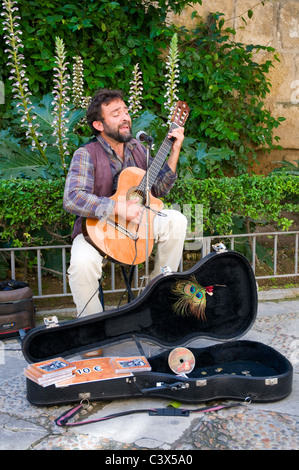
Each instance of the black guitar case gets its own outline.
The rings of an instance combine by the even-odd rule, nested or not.
[[[90,316],[62,322],[57,326],[48,328],[44,326],[33,329],[26,335],[22,346],[24,357],[30,363],[57,357],[69,358],[84,352],[134,339],[138,342],[148,340],[164,348],[162,353],[148,359],[152,371],[136,373],[132,376],[61,387],[52,386],[42,387],[27,378],[27,399],[35,405],[54,405],[76,402],[86,396],[91,400],[110,400],[115,398],[148,396],[174,398],[183,402],[195,403],[223,398],[236,399],[248,399],[262,402],[279,400],[289,395],[292,389],[292,365],[285,357],[272,348],[258,342],[239,340],[253,325],[257,312],[257,291],[255,278],[249,262],[242,254],[232,251],[210,253],[189,271],[160,275],[152,281],[138,298],[122,307]],[[195,366],[189,374],[175,373],[169,366],[168,359],[172,350],[180,346],[186,347],[193,341],[203,338],[214,340],[218,344],[201,348],[188,348],[195,358]]]

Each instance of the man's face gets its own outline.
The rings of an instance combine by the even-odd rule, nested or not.
[[[118,99],[108,104],[109,105],[103,104],[102,107],[102,120],[98,122],[100,126],[99,129],[103,138],[107,137],[117,142],[125,143],[132,139],[131,120],[126,104],[122,100]]]

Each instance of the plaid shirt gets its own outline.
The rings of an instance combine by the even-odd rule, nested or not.
[[[73,156],[66,181],[64,193],[64,206],[66,210],[78,216],[98,218],[103,219],[107,218],[114,208],[115,202],[108,197],[103,196],[99,197],[94,194],[94,168],[92,160],[87,149],[83,146],[76,150]],[[128,167],[137,166],[131,152],[136,144],[133,142],[126,143],[124,147],[124,162],[120,159],[112,148],[100,135],[96,137],[106,151],[108,156],[113,180],[113,190],[116,191],[118,177],[121,171]],[[153,186],[156,195],[159,199],[168,193],[174,184],[177,176],[165,162]],[[154,160],[150,157],[149,165]]]

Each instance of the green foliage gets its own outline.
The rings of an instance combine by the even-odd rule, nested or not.
[[[180,78],[181,85],[180,96],[184,96],[191,107],[191,112],[188,127],[188,133],[198,141],[208,142],[208,147],[223,148],[233,150],[228,161],[224,158],[223,169],[233,169],[236,174],[246,172],[249,164],[257,159],[256,148],[268,152],[274,149],[282,149],[277,145],[278,137],[273,137],[275,130],[284,118],[274,119],[264,105],[264,100],[270,90],[271,85],[266,76],[273,65],[272,60],[261,60],[258,64],[254,55],[259,52],[261,57],[273,56],[274,48],[258,45],[246,45],[232,41],[235,32],[230,28],[224,28],[224,21],[221,13],[211,14],[207,24],[200,23],[196,29],[189,34],[185,30],[181,34],[180,41],[181,45],[180,64],[181,69]],[[275,54],[273,60],[279,60]]]
[[[14,151],[9,154],[7,150],[7,143],[3,142],[0,154],[0,169],[3,177],[46,177],[66,175],[71,154],[74,150],[72,143],[80,144],[80,131],[73,126],[81,121],[85,112],[80,108],[71,116],[74,106],[68,105],[70,88],[67,58],[76,44],[82,54],[87,70],[85,80],[89,86],[88,76],[92,77],[93,85],[91,91],[100,86],[116,87],[113,82],[114,74],[105,73],[106,61],[110,70],[115,66],[114,61],[120,53],[120,38],[122,42],[121,54],[127,65],[131,64],[131,58],[144,57],[144,44],[151,42],[151,47],[147,49],[148,59],[143,63],[144,69],[142,73],[145,84],[148,76],[154,77],[154,68],[147,72],[147,66],[157,59],[166,44],[157,39],[161,34],[165,39],[172,29],[166,27],[164,22],[168,11],[180,11],[187,1],[166,2],[161,0],[153,5],[149,2],[142,3],[142,9],[138,4],[138,14],[133,2],[122,2],[122,5],[116,2],[92,2],[84,9],[83,13],[92,15],[94,21],[80,24],[80,20],[74,14],[78,6],[70,11],[70,5],[62,7],[67,17],[72,12],[71,31],[80,30],[82,25],[98,33],[96,26],[102,12],[103,18],[109,16],[109,29],[101,22],[101,31],[104,35],[102,48],[97,47],[94,51],[88,40],[74,41],[74,34],[70,37],[65,35],[69,27],[68,22],[58,15],[59,8],[56,1],[43,3],[3,0],[4,16],[3,31],[6,44],[9,48],[4,51],[10,61],[4,71],[12,82],[11,91],[8,86],[6,99],[11,92],[16,93],[13,97],[16,101],[5,101],[13,106],[6,114],[10,119],[10,125],[5,128],[18,136],[14,145]],[[32,90],[39,94],[43,87],[35,86],[38,81],[44,82],[38,75],[43,72],[52,80],[46,80],[47,88],[51,82],[52,98],[49,102],[49,94],[45,95],[40,104],[37,98],[32,98]],[[78,94],[78,85],[81,91],[83,80],[80,69],[83,73],[83,63],[77,54],[73,65],[76,84],[72,91]],[[49,8],[55,8],[55,19],[61,23],[59,30],[61,37],[56,36],[47,37],[51,27],[47,24],[52,17],[49,13]],[[28,57],[22,54],[34,47],[34,40],[39,49],[39,53],[30,55],[35,61],[34,74]],[[103,84],[98,78],[90,62],[97,58],[97,68],[108,80]],[[126,72],[120,88],[125,87],[132,72],[132,68],[122,66],[118,69]],[[30,26],[33,17],[41,28],[33,36]],[[127,23],[137,15],[143,20],[136,25],[134,20],[133,27]],[[125,48],[122,32],[129,34],[127,42],[131,49]],[[52,49],[55,37],[55,57],[45,45],[45,40]],[[13,119],[16,107],[23,116],[19,119]],[[156,61],[157,72],[163,68],[163,61]],[[48,61],[49,66],[40,66],[39,58]],[[22,152],[22,158],[18,169],[16,156]],[[29,154],[28,139],[30,139],[34,155]],[[147,38],[137,39],[140,34],[140,26]],[[38,15],[38,8],[46,10],[47,15]],[[20,130],[16,126],[12,132],[12,125],[21,122]],[[82,96],[83,108],[89,99]],[[133,48],[140,45],[138,55]],[[107,35],[113,39],[113,44],[106,39]],[[28,128],[27,133],[22,132],[22,127]],[[134,31],[134,38],[130,34],[132,27]],[[113,61],[110,55],[114,49]],[[42,126],[38,122],[42,117]],[[32,12],[28,19],[28,11]],[[144,29],[143,21],[147,24]],[[74,107],[78,108],[77,101]],[[158,21],[153,23],[154,18]]]
[[[265,177],[244,175],[232,178],[211,178],[203,180],[189,179],[182,179],[178,180],[170,195],[165,198],[166,202],[170,204],[174,201],[182,208],[185,203],[194,206],[198,204],[203,204],[203,219],[204,235],[215,234],[246,233],[248,229],[248,221],[250,230],[254,231],[254,227],[258,224],[276,223],[278,229],[287,230],[293,222],[282,215],[286,212],[298,212],[299,206],[299,182],[297,177],[277,174]]]
[[[280,163],[280,167],[277,168],[273,170],[273,173],[283,173],[296,176],[299,176],[299,160],[297,160],[293,162],[288,161],[284,159],[280,162],[276,162],[276,163]]]
[[[166,49],[165,34],[169,36],[165,23],[166,16],[168,11],[179,13],[188,2],[187,0],[160,0],[155,2],[135,0],[121,0],[117,2],[111,2],[107,0],[72,1],[65,3],[58,0],[18,0],[22,21],[23,41],[26,46],[25,54],[28,73],[30,77],[29,86],[33,93],[40,96],[49,92],[48,84],[52,77],[52,71],[54,63],[53,52],[53,46],[54,38],[58,36],[63,40],[70,58],[79,55],[83,56],[86,71],[85,76],[87,87],[91,92],[102,86],[114,87],[117,81],[124,90],[131,77],[131,72],[136,62],[140,62],[140,67],[143,71],[147,90],[151,84],[155,87],[155,81],[160,51]],[[4,70],[4,79],[7,78],[6,61],[4,51],[0,51],[0,69]]]
[[[204,234],[224,234],[244,232],[244,220],[249,217],[252,222],[252,230],[257,223],[275,222],[278,226],[284,230],[289,228],[292,222],[282,215],[286,211],[297,212],[299,207],[299,181],[297,177],[284,175],[260,176],[251,177],[247,175],[243,175],[233,178],[212,178],[203,180],[187,179],[178,180],[171,193],[165,199],[165,204],[178,203],[183,211],[183,204],[189,204],[194,214],[196,204],[203,204]],[[0,181],[0,236],[2,247],[17,246],[31,246],[46,245],[71,242],[70,236],[74,217],[63,210],[63,204],[64,178],[56,180],[40,180],[14,179]]]
[[[233,150],[226,148],[216,148],[212,147],[207,150],[207,144],[202,142],[196,142],[194,138],[185,137],[178,165],[178,173],[180,178],[188,178],[202,179],[207,178],[212,175],[224,176],[223,162],[229,160],[234,154]]]
[[[8,131],[2,130],[0,133],[0,144],[1,148],[0,165],[3,178],[7,179],[19,177],[20,173],[24,177],[35,179],[38,176],[45,174],[46,170],[45,161],[41,156],[34,153],[28,149],[21,147],[17,139],[12,139]]]
[[[73,223],[74,217],[64,211],[62,203],[63,196],[64,178],[56,180],[33,180],[21,179],[1,180],[0,185],[0,236],[3,247],[16,246],[34,246],[54,243],[61,243],[70,242],[71,227]]]
[[[164,104],[164,107],[169,111],[169,115],[168,124],[171,125],[171,117],[176,106],[176,104],[179,99],[178,93],[179,75],[179,62],[178,39],[177,34],[174,34],[170,43],[169,52],[166,62],[166,66],[167,72],[165,76],[167,80],[166,87],[166,92],[164,96],[167,100]]]
[[[0,174],[4,179],[23,177],[34,179],[39,178],[47,178],[64,176],[64,174],[59,155],[54,146],[56,140],[53,134],[54,107],[52,94],[48,94],[40,100],[36,99],[32,99],[32,108],[36,117],[35,122],[39,124],[39,128],[47,145],[44,152],[47,159],[46,161],[38,152],[34,152],[22,142],[21,138],[12,138],[11,133],[7,130],[0,131]],[[66,156],[66,164],[69,165],[71,156],[75,149],[90,138],[85,138],[72,131],[76,125],[85,115],[85,110],[81,109],[75,109],[72,105],[66,114],[67,123],[66,126],[68,138],[68,148],[70,154]],[[12,122],[18,122],[16,117]]]
[[[165,66],[163,56],[174,38],[179,40],[175,47],[176,77],[179,98],[187,102],[191,108],[190,118],[186,125],[186,134],[194,140],[190,148],[183,156],[191,161],[182,164],[183,173],[188,166],[188,174],[200,177],[245,173],[256,158],[256,149],[268,151],[281,148],[276,144],[275,130],[284,118],[273,118],[263,104],[271,86],[266,76],[273,65],[272,55],[277,60],[273,48],[257,45],[246,45],[232,41],[235,31],[226,27],[221,12],[211,15],[206,25],[199,20],[196,28],[190,32],[165,23],[167,11],[179,12],[188,2],[184,0],[178,1],[161,0],[157,2],[124,0],[117,2],[91,0],[87,3],[80,2],[63,4],[57,0],[27,1],[19,0],[24,58],[31,92],[40,97],[52,91],[53,69],[55,65],[54,48],[54,37],[64,42],[68,62],[77,55],[83,58],[86,94],[90,96],[99,87],[123,88],[128,94],[133,71],[137,63],[142,73],[143,83],[143,107],[165,120],[164,110]],[[14,103],[10,100],[9,69],[5,53],[2,49],[0,56],[6,88],[6,105],[1,107],[3,126],[18,136],[17,122],[11,123]],[[260,62],[256,63],[255,54],[260,51]],[[194,153],[200,157],[199,161],[192,162]],[[80,138],[67,135],[67,139],[75,140]],[[247,17],[252,18],[252,11],[248,10]],[[209,156],[202,157],[203,149]]]

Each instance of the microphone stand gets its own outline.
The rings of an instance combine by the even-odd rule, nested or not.
[[[148,173],[149,165],[149,159],[150,151],[152,143],[149,143],[146,149],[146,185],[145,189],[146,199],[146,248],[145,272],[145,286],[147,286],[149,281],[149,208],[149,194],[150,190],[149,185],[149,177]]]

